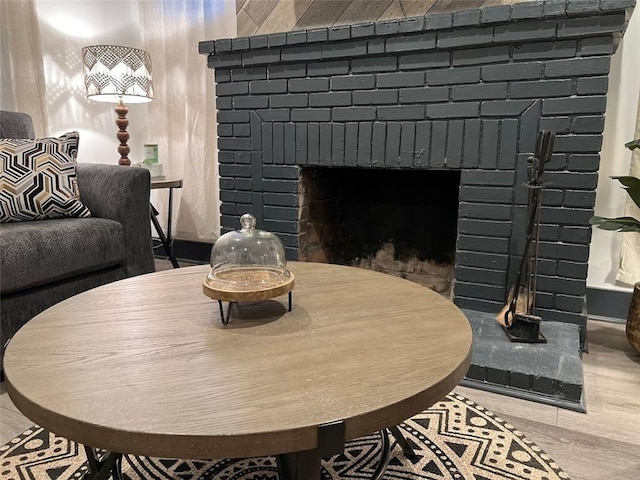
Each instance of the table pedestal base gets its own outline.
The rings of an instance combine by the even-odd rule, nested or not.
[[[320,480],[321,476],[321,460],[320,449],[314,449],[305,451],[276,455],[279,480]],[[382,443],[382,451],[380,460],[370,480],[381,480],[386,472],[390,455],[390,443],[388,433],[390,432],[396,440],[402,449],[404,454],[407,458],[412,459],[416,456],[415,452],[404,437],[398,427],[394,426],[380,431]]]
[[[292,453],[276,455],[279,480],[295,480],[299,479],[314,480],[320,480],[321,476],[321,460],[318,449]]]
[[[277,455],[276,458],[279,480],[321,480],[321,448],[309,450]],[[123,480],[122,469],[122,453],[107,452],[99,459],[96,449],[85,445],[85,452],[87,457],[89,470],[83,480],[102,480],[113,476],[113,480]],[[371,480],[381,480],[386,471],[390,455],[390,445],[388,431],[392,434],[402,449],[405,456],[410,459],[415,457],[415,452],[404,437],[398,427],[394,426],[380,431],[382,443],[382,452],[380,461],[373,475]],[[336,453],[335,449],[340,445],[344,446],[339,437],[343,432],[343,425],[340,421],[338,423],[325,426],[324,445],[322,450]]]

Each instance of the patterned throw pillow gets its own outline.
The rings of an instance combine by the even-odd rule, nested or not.
[[[0,139],[0,222],[9,222],[46,219],[62,217],[90,217],[90,210],[80,201],[76,177],[76,159],[80,133],[73,131],[56,138],[28,139]]]

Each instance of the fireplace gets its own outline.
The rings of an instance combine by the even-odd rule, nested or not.
[[[456,244],[456,234],[460,170],[372,169],[312,167],[303,167],[300,176],[300,206],[298,259],[348,265],[371,269],[402,277],[424,285],[444,295],[450,295]]]
[[[350,174],[369,170],[451,170],[460,176],[455,248],[453,300],[459,307],[494,313],[502,308],[524,241],[526,160],[533,150],[538,130],[549,129],[557,133],[554,155],[545,178],[549,185],[543,196],[538,288],[538,313],[546,320],[578,325],[584,331],[587,264],[598,166],[611,55],[626,24],[626,11],[634,2],[627,0],[603,0],[599,2],[548,1],[493,7],[413,18],[201,42],[200,52],[208,55],[208,66],[214,68],[217,87],[221,221],[224,231],[237,228],[239,215],[248,211],[255,215],[260,226],[281,236],[290,259],[300,258],[300,170],[307,168],[351,168]]]
[[[347,191],[360,184],[373,182],[367,175],[382,175],[389,185],[405,182],[406,190],[428,191],[432,176],[444,171],[456,178],[456,210],[446,219],[456,224],[442,236],[455,242],[429,258],[430,244],[412,245],[409,240],[371,242],[347,261],[371,263],[371,258],[381,257],[384,269],[402,259],[413,265],[425,261],[443,265],[442,255],[453,253],[450,287],[441,287],[462,310],[488,328],[474,331],[474,357],[467,377],[489,384],[507,385],[521,391],[533,391],[575,402],[582,396],[582,369],[579,349],[585,345],[587,264],[604,121],[610,60],[635,1],[631,0],[547,0],[402,19],[201,42],[199,48],[215,71],[217,93],[221,223],[224,232],[237,228],[240,215],[251,212],[261,228],[274,232],[283,240],[289,258],[335,260],[355,248],[346,238],[362,236],[362,226],[357,226],[337,213],[353,209],[357,199],[346,194],[332,198],[320,220],[308,217],[309,198],[305,197],[308,184],[335,175],[348,177],[350,184],[325,189]],[[539,130],[556,132],[555,150],[544,177],[547,186],[542,195],[536,307],[556,344],[516,350],[502,336],[493,318],[504,305],[525,243],[527,159],[532,155]],[[326,242],[308,224],[342,232]],[[322,242],[339,244],[337,252],[328,251]],[[400,199],[404,189],[394,186],[395,197]],[[487,341],[488,349],[477,348],[476,342]],[[404,265],[395,273],[409,277]],[[404,216],[407,208],[388,215]]]

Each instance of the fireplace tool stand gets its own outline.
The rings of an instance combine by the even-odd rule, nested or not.
[[[545,166],[551,158],[555,136],[554,132],[540,131],[537,138],[535,154],[527,159],[527,175],[528,179],[525,185],[528,191],[526,241],[522,257],[520,262],[516,280],[510,292],[510,297],[505,307],[498,317],[507,336],[511,342],[537,343],[546,343],[546,339],[540,330],[541,317],[535,314],[537,283],[537,277],[539,242],[540,212],[542,191],[545,187],[542,178]]]

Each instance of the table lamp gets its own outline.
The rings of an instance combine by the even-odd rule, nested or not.
[[[117,114],[116,124],[119,129],[117,137],[120,142],[118,150],[121,157],[117,163],[130,166],[131,162],[128,156],[130,149],[127,142],[130,137],[127,131],[128,121],[126,117],[129,109],[123,103],[139,103],[148,102],[153,99],[152,72],[151,58],[148,52],[135,48],[111,45],[94,45],[82,48],[84,78],[87,97],[97,101],[117,103],[115,110]]]

